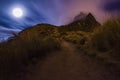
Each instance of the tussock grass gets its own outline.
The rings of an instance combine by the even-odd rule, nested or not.
[[[1,43],[0,46],[0,78],[5,77],[3,78],[7,78],[6,79],[12,76],[13,74],[15,78],[15,76],[16,74],[21,72],[28,66],[30,65],[28,64],[36,63],[34,62],[38,60],[36,59],[41,59],[47,55],[52,51],[60,49],[60,45],[59,40],[54,37],[53,34],[54,36],[54,31],[55,29],[49,25],[39,25],[41,26],[36,26],[36,27],[31,29],[31,28],[26,30],[22,32],[12,40],[7,41],[9,42]]]
[[[70,32],[66,32],[66,33],[63,37],[64,40],[74,43],[80,45],[84,45],[87,41],[88,37],[87,32],[79,31],[74,31]]]
[[[92,36],[90,41],[89,42],[87,46],[89,46],[88,49],[87,53],[90,55],[97,55],[95,56],[102,59],[106,62],[115,64],[119,65],[118,64],[120,65],[120,19],[118,18],[116,19],[109,20],[102,25],[104,26],[101,26],[95,29]]]

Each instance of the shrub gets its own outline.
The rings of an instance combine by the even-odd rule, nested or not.
[[[101,26],[94,31],[90,41],[89,42],[87,46],[88,54],[91,53],[93,53],[97,55],[97,57],[102,58],[106,61],[109,62],[119,63],[120,61],[119,56],[120,58],[120,49],[119,51],[120,47],[120,19],[115,19],[113,20],[109,20]]]
[[[107,21],[102,27],[99,27],[96,31],[95,29],[91,42],[92,40],[92,46],[96,48],[97,50],[102,51],[106,51],[110,50],[114,48],[114,49],[119,47],[120,43],[120,21],[118,20],[109,20],[111,21]]]

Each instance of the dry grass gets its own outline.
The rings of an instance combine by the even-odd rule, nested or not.
[[[20,72],[25,69],[25,66],[26,68],[29,64],[36,63],[37,61],[37,59],[41,59],[45,56],[51,51],[58,50],[60,48],[60,44],[58,39],[56,39],[53,35],[54,33],[52,31],[53,30],[55,29],[52,27],[46,27],[46,25],[42,25],[40,26],[36,26],[36,28],[30,29],[28,29],[22,32],[17,36],[15,37],[16,38],[7,42],[3,43],[0,44],[0,78],[4,77],[8,78],[8,74],[10,76],[14,74],[16,75],[19,71]],[[51,31],[49,31],[47,30],[50,30],[51,28]]]
[[[87,48],[88,46],[87,51],[88,49],[87,54],[92,55],[95,57],[97,57],[104,60],[106,62],[115,64],[119,65],[120,63],[120,58],[119,60],[120,54],[120,49],[119,51],[120,47],[120,19],[113,19],[115,20],[110,20],[103,24],[105,25],[101,26],[94,30],[93,34],[90,41],[88,43]]]

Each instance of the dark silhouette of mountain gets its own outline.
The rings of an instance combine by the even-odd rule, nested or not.
[[[80,15],[78,15],[74,18],[73,22],[67,25],[62,26],[60,30],[62,31],[66,30],[64,31],[81,31],[79,30],[84,31],[90,32],[88,31],[93,31],[95,27],[96,28],[98,26],[100,26],[100,24],[91,13],[87,14],[87,15],[83,13],[80,13]]]

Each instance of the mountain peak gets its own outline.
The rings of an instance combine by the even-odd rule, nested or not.
[[[91,14],[93,13],[88,13],[88,15],[86,16],[95,17]]]
[[[95,17],[91,14],[93,13],[88,13],[80,12],[80,14],[78,14],[78,15],[74,17],[73,22],[81,20],[89,20],[96,21]]]
[[[87,14],[82,12],[83,13],[78,14],[80,15],[75,16],[75,17],[72,23],[71,23],[68,25],[74,28],[70,28],[73,29],[85,31],[93,31],[95,27],[99,26],[100,25],[99,21],[98,23],[94,16],[90,13]],[[75,27],[73,27],[73,26],[74,26]]]
[[[93,17],[92,13],[88,13],[87,17],[86,15],[86,20],[91,21],[97,22],[96,21],[96,20],[94,16]]]

